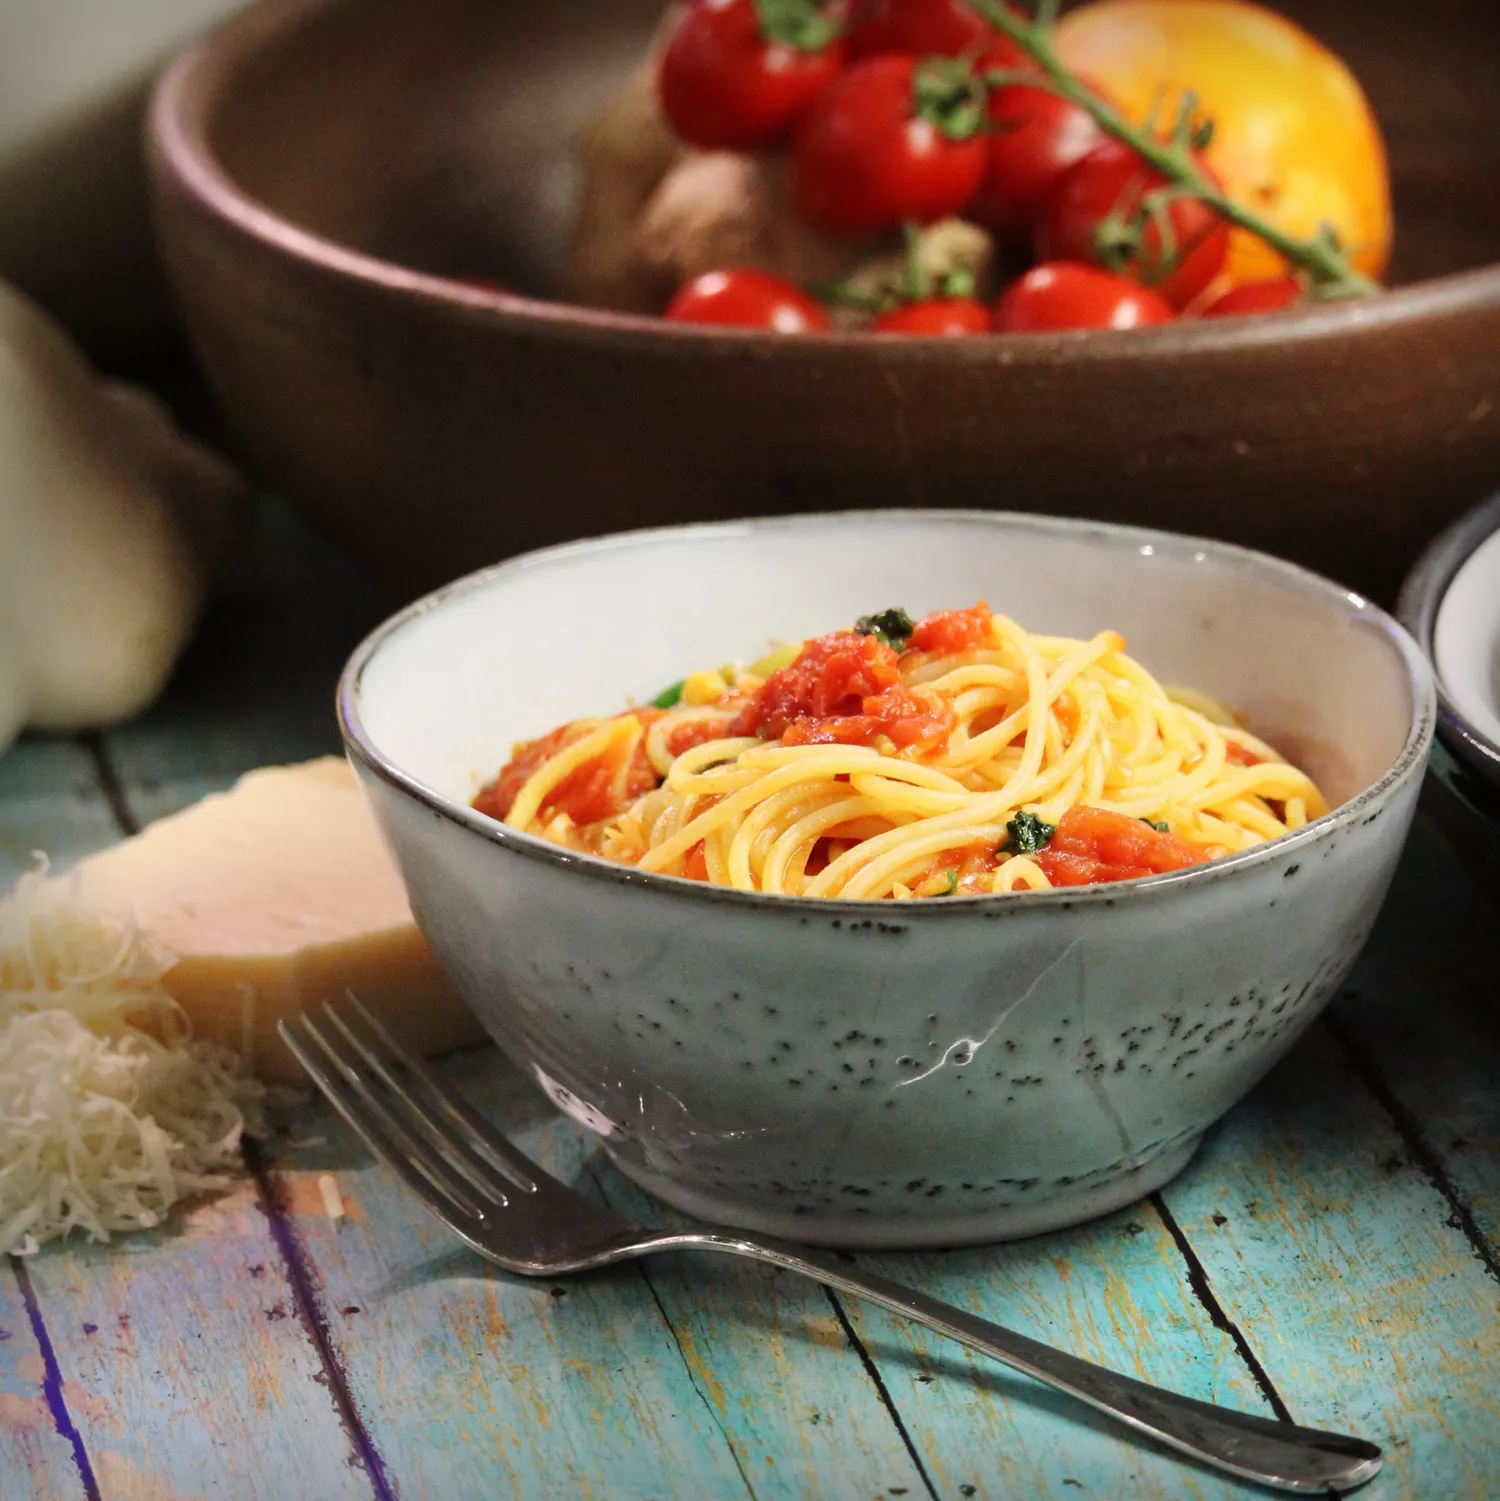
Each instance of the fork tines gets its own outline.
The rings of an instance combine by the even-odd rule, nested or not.
[[[430,1068],[395,1039],[381,1021],[350,992],[347,1016],[325,1002],[323,1023],[299,1010],[278,1024],[279,1034],[329,1099],[373,1151],[397,1171],[419,1195],[484,1223],[517,1193],[535,1192],[535,1166],[467,1105],[448,1094]]]

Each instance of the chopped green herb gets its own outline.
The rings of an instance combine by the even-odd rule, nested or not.
[[[1056,831],[1056,826],[1043,821],[1031,812],[1021,811],[1007,823],[1008,838],[998,847],[997,853],[1030,855],[1038,853],[1047,846]]]
[[[947,870],[947,889],[940,895],[949,896],[954,894],[957,890],[959,882],[959,871],[955,868]]]
[[[884,644],[898,652],[903,651],[915,627],[915,623],[904,608],[894,607],[875,614],[861,617],[855,622],[854,631],[862,635],[873,635]]]
[[[652,706],[661,709],[669,709],[674,707],[681,701],[685,680],[681,680],[664,690],[651,701]]]
[[[1157,832],[1162,833],[1171,833],[1171,824],[1166,821],[1155,821],[1148,818],[1143,818],[1140,820]]]

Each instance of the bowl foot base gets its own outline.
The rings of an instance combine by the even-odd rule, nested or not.
[[[1009,1240],[1065,1228],[1108,1214],[1156,1190],[1180,1172],[1200,1146],[1201,1134],[1173,1143],[1137,1167],[1075,1191],[1058,1193],[1041,1202],[967,1214],[889,1217],[779,1213],[767,1206],[717,1196],[659,1175],[635,1160],[605,1148],[620,1171],[648,1193],[694,1218],[714,1225],[751,1230],[806,1244],[846,1249],[944,1249]]]

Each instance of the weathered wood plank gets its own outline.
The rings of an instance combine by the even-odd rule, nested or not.
[[[5,1269],[3,1316],[12,1339],[0,1341],[0,1495],[86,1495],[155,1501],[190,1495],[368,1497],[373,1489],[364,1471],[350,1465],[351,1443],[329,1390],[318,1348],[301,1326],[285,1260],[258,1205],[255,1184],[247,1178],[225,1197],[176,1217],[164,1234],[129,1237],[102,1248],[75,1241],[47,1248],[24,1265],[34,1301],[26,1345],[11,1310],[16,1276]],[[38,847],[66,858],[112,842],[121,833],[94,756],[76,741],[27,741],[0,762],[0,829],[22,827]],[[45,1444],[42,1418],[67,1431],[67,1460],[54,1487],[32,1490],[22,1483],[19,1466],[57,1465],[56,1443]],[[37,1409],[38,1325],[56,1363],[54,1388]]]
[[[296,1127],[312,1138],[305,1146],[278,1144],[278,1175],[286,1184],[300,1238],[310,1251],[331,1309],[353,1309],[333,1326],[353,1394],[370,1419],[403,1497],[481,1494],[687,1498],[879,1495],[891,1483],[920,1495],[923,1483],[868,1376],[852,1354],[827,1297],[819,1288],[740,1263],[661,1262],[646,1276],[633,1267],[555,1285],[507,1277],[465,1251],[385,1170],[369,1162],[326,1111],[314,1110]],[[611,1196],[628,1192],[580,1130],[565,1121],[490,1048],[449,1059],[444,1072],[554,1172],[596,1195],[600,1171]],[[347,1217],[330,1222],[318,1186],[323,1174],[334,1177]]]
[[[1173,1240],[1148,1202],[1079,1229],[1000,1246],[939,1254],[860,1256],[860,1261],[893,1278],[1101,1364],[1190,1395],[1269,1415],[1269,1409],[1228,1336],[1216,1328],[1193,1292]],[[1083,1495],[1128,1498],[1223,1498],[1262,1494],[1126,1438],[1120,1428],[990,1361],[871,1306],[845,1300],[850,1320],[872,1357],[908,1426],[938,1495],[992,1497]]]
[[[1368,1093],[1328,1030],[1319,1026],[1211,1141],[1195,1169],[1162,1194],[1189,1239],[1225,1309],[1249,1337],[1273,1383],[1298,1419],[1361,1431],[1387,1448],[1390,1461],[1378,1491],[1382,1498],[1488,1498],[1500,1493],[1500,1396],[1493,1377],[1500,1362],[1500,1287],[1479,1261],[1431,1180],[1409,1161],[1386,1113]]]
[[[1433,826],[1419,818],[1376,934],[1332,1015],[1340,1035],[1352,1049],[1361,1071],[1396,1119],[1405,1151],[1444,1181],[1484,1245],[1493,1266],[1500,1266],[1500,986],[1494,939],[1500,914],[1458,863]]]
[[[295,1295],[268,1230],[253,1181],[179,1217],[165,1234],[127,1238],[107,1247],[82,1245],[45,1250],[28,1264],[60,1368],[66,1375],[70,1406],[105,1501],[169,1501],[178,1497],[232,1496],[249,1501],[279,1501],[299,1496],[366,1501],[377,1492],[340,1420],[313,1342],[300,1322]]]
[[[65,1386],[50,1365],[9,1257],[0,1266],[0,1497],[50,1497],[60,1501],[87,1501],[89,1494],[86,1458],[81,1464],[69,1407],[78,1405],[79,1391]]]
[[[1175,1461],[1140,1449],[1072,1404],[989,1360],[857,1299],[839,1296],[828,1334],[833,1341],[848,1328],[878,1373],[922,1466],[915,1481],[905,1471],[905,1454],[887,1443],[867,1479],[847,1494],[921,1494],[929,1481],[938,1496],[1066,1495],[1068,1481],[1087,1474],[1091,1488],[1108,1476],[1123,1496],[1238,1495],[1240,1490],[1201,1480]],[[1256,1408],[1254,1387],[1190,1296],[1170,1239],[1146,1207],[1144,1213],[1117,1215],[1095,1228],[1009,1246],[947,1253],[860,1255],[855,1260],[894,1279],[1114,1367],[1219,1401]],[[715,1326],[745,1321],[739,1278],[700,1257],[653,1263],[652,1279],[680,1334],[702,1327],[705,1347],[715,1356]],[[663,1218],[638,1191],[616,1178],[610,1185],[609,1201],[651,1223]],[[826,1393],[819,1404],[826,1416],[842,1416]],[[761,1280],[786,1282],[762,1271]]]

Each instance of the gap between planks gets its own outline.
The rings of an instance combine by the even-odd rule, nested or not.
[[[70,1447],[74,1463],[87,1501],[101,1501],[101,1493],[81,1435],[67,1406],[61,1371],[24,1257],[11,1255],[9,1261],[43,1364],[43,1395],[57,1433]]]
[[[1444,1163],[1441,1154],[1424,1133],[1416,1116],[1403,1104],[1366,1052],[1358,1045],[1341,1020],[1325,1012],[1322,1023],[1349,1060],[1356,1075],[1380,1106],[1416,1165],[1451,1209],[1450,1225],[1463,1234],[1475,1257],[1495,1281],[1500,1283],[1500,1254],[1480,1227],[1469,1203]]]
[[[272,1168],[255,1142],[246,1140],[241,1148],[245,1167],[256,1186],[258,1198],[295,1302],[299,1325],[318,1357],[334,1407],[350,1444],[351,1459],[368,1477],[377,1501],[398,1501],[385,1465],[354,1402],[345,1373],[330,1336],[327,1316],[317,1295],[310,1257],[296,1234]],[[60,1434],[71,1443],[89,1501],[99,1501],[99,1493],[82,1439],[67,1408],[44,1318],[23,1264],[12,1258],[21,1291],[47,1365],[47,1396]],[[123,837],[138,833],[142,825],[132,811],[122,782],[101,734],[91,733],[77,736],[77,743],[91,760],[102,794]]]

